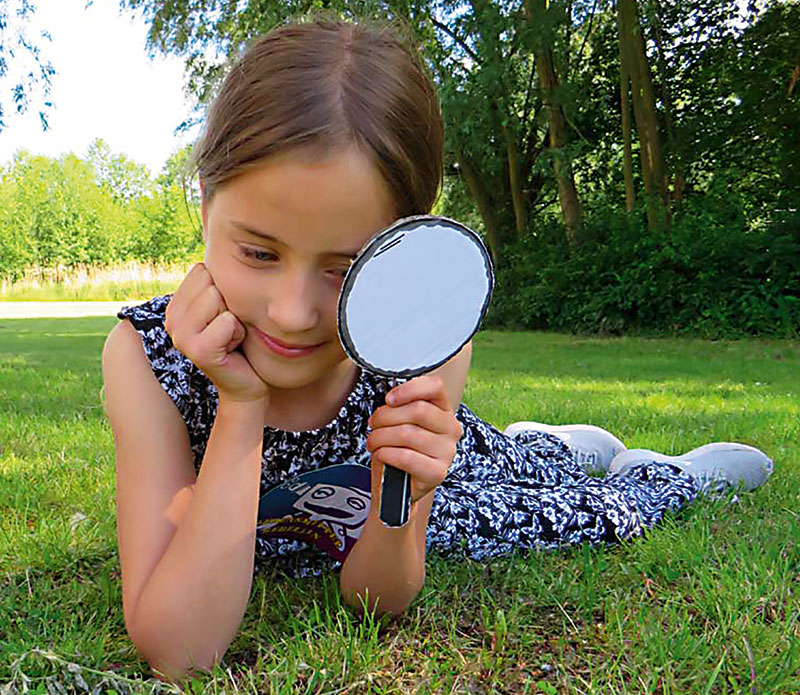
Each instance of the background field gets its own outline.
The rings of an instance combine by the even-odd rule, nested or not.
[[[776,472],[769,484],[753,493],[698,503],[644,537],[614,548],[580,548],[480,564],[430,560],[428,582],[408,614],[391,624],[358,621],[339,605],[335,577],[298,581],[276,576],[258,577],[241,632],[217,672],[187,685],[187,692],[360,693],[790,693],[800,691],[799,521],[800,457],[800,342],[780,341],[713,342],[685,339],[585,338],[555,334],[485,332],[477,335],[474,365],[464,400],[482,417],[501,426],[518,419],[601,424],[621,436],[628,445],[678,453],[711,440],[737,440],[758,446],[775,458]],[[138,659],[124,633],[114,519],[113,441],[101,408],[100,349],[114,319],[3,320],[0,329],[0,692],[58,692],[56,681],[69,692],[144,692],[169,689],[148,679],[146,664]]]

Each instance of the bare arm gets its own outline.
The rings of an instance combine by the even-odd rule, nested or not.
[[[358,541],[346,559],[340,575],[340,587],[344,600],[359,611],[366,607],[381,613],[399,614],[406,610],[423,586],[425,578],[426,531],[433,500],[433,491],[444,477],[455,453],[455,445],[462,432],[453,412],[460,403],[471,358],[471,342],[452,359],[430,375],[434,378],[431,403],[411,398],[409,403],[398,409],[382,407],[373,416],[375,428],[381,426],[382,432],[372,431],[370,448],[374,451],[382,446],[394,465],[412,474],[412,504],[409,522],[401,528],[386,528],[378,518],[381,469],[380,456],[373,456],[372,479],[372,500],[369,515]],[[415,409],[420,412],[419,423],[431,422],[432,430],[426,431],[418,425],[411,425],[416,416]],[[433,419],[427,419],[434,408],[439,410]],[[417,392],[421,394],[432,387],[427,385]],[[414,379],[405,386],[414,387]],[[436,389],[436,380],[442,388]]]
[[[225,653],[241,622],[249,596],[252,579],[264,414],[263,403],[221,402],[199,476],[195,476],[186,428],[175,406],[157,382],[145,357],[140,337],[128,322],[122,322],[111,333],[104,348],[103,365],[108,414],[114,434],[116,453],[118,533],[126,627],[135,646],[152,667],[171,679],[180,678],[194,667],[207,669]]]

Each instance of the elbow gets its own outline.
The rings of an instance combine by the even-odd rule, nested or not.
[[[197,664],[178,664],[157,659],[147,659],[148,664],[154,677],[163,682],[176,685],[180,685],[190,678],[201,673],[207,674],[212,672],[213,665],[210,664],[205,666]]]
[[[421,590],[424,580],[417,582],[411,582],[403,587],[401,591],[385,593],[370,590],[365,586],[352,586],[343,582],[339,585],[343,603],[353,610],[355,614],[362,618],[370,615],[379,618],[387,617],[392,618],[402,615],[409,607]]]
[[[174,684],[180,684],[196,675],[212,673],[214,665],[220,660],[215,658],[205,659],[180,658],[173,654],[164,654],[150,650],[134,643],[139,653],[148,664],[154,677],[164,682]]]
[[[149,636],[145,631],[131,629],[130,625],[126,626],[130,640],[141,658],[146,661],[154,677],[166,683],[178,684],[199,673],[210,673],[214,665],[223,657],[215,652],[213,655],[201,655],[196,658],[186,650],[181,654],[172,649],[168,649],[164,643],[164,625],[156,629],[157,634]]]

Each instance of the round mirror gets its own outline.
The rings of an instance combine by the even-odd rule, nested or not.
[[[345,277],[338,303],[338,324],[340,340],[350,358],[365,369],[390,377],[410,378],[434,369],[453,357],[476,332],[488,307],[493,285],[493,271],[490,256],[479,235],[458,222],[443,217],[418,216],[402,219],[376,235],[361,249]],[[408,474],[384,464],[379,515],[384,524],[391,527],[403,526],[408,520],[410,512],[410,480]]]
[[[443,217],[419,216],[400,220],[371,239],[358,254],[344,280],[338,306],[339,335],[346,352],[356,363],[373,372],[392,377],[413,377],[438,367],[459,351],[477,330],[488,307],[493,285],[493,274],[490,255],[478,234],[461,224]]]

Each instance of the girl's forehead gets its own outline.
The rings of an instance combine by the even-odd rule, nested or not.
[[[239,175],[224,185],[214,196],[209,204],[210,211],[254,232],[270,236],[284,243],[335,252],[359,248],[375,233],[392,222],[396,216],[394,202],[387,186],[376,166],[364,155],[353,147],[346,150],[315,157],[307,153],[289,152],[268,158],[261,164]]]

